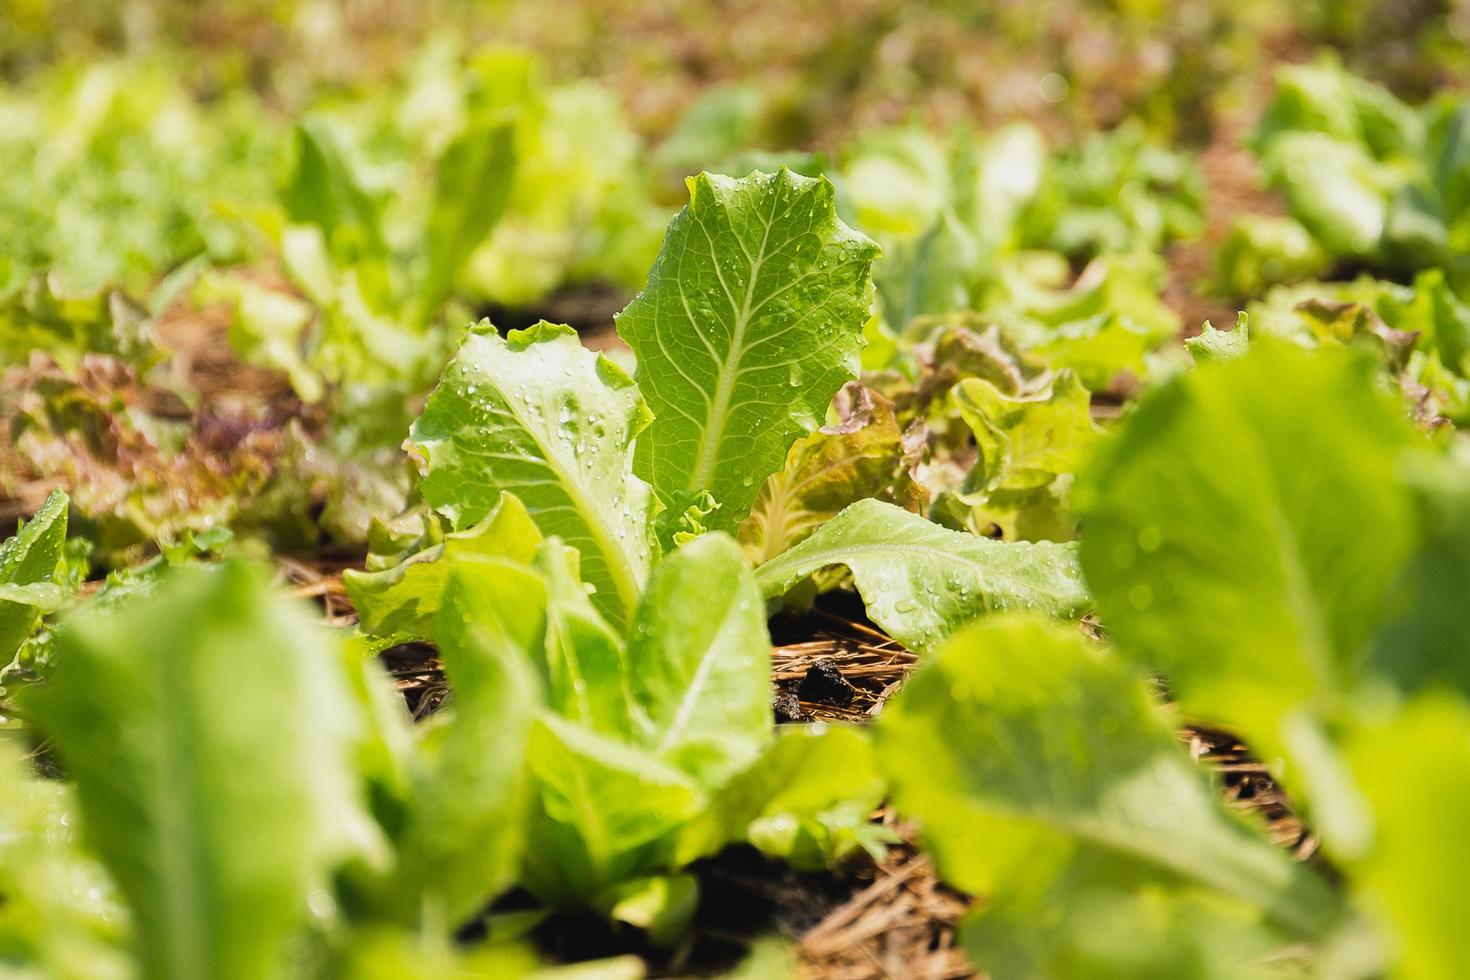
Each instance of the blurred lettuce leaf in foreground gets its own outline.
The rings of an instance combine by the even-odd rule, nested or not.
[[[51,684],[31,691],[26,701],[76,783],[84,835],[111,871],[134,916],[135,946],[141,967],[151,975],[273,977],[293,937],[309,918],[308,899],[336,862],[382,846],[365,812],[350,758],[361,724],[328,636],[297,607],[281,602],[255,567],[233,563],[218,568],[177,569],[154,598],[116,610],[84,610],[67,620]]]
[[[1470,945],[1455,913],[1470,866],[1470,852],[1463,844],[1463,828],[1470,817],[1470,707],[1463,698],[1438,693],[1415,699],[1393,720],[1365,725],[1349,742],[1345,751],[1373,813],[1373,845],[1368,854],[1350,866],[1354,893],[1385,922],[1394,975],[1412,978],[1453,977],[1470,962]]]
[[[922,821],[924,839],[946,881],[986,899],[963,923],[960,936],[972,958],[999,977],[1160,975],[1233,977],[1293,942],[1322,935],[1338,914],[1331,888],[1228,813],[1204,775],[1193,766],[1175,735],[1175,720],[1156,705],[1141,676],[1073,630],[1034,617],[1011,615],[987,620],[955,635],[888,706],[875,728],[879,754],[900,812]],[[1114,931],[1148,941],[1119,943],[1108,938]]]
[[[1323,956],[1380,959],[1403,976],[1453,976],[1468,952],[1456,931],[1437,926],[1464,853],[1457,826],[1466,766],[1470,764],[1461,632],[1451,624],[1466,601],[1464,566],[1470,550],[1463,513],[1470,495],[1462,441],[1454,434],[1416,440],[1400,409],[1374,383],[1373,357],[1330,347],[1312,353],[1274,341],[1253,342],[1249,355],[1203,367],[1153,392],[1105,445],[1077,487],[1086,528],[1081,555],[1110,633],[1123,651],[1163,674],[1186,713],[1240,731],[1257,752],[1283,759],[1281,776],[1344,875],[1357,907],[1372,923],[1349,928],[1358,949],[1332,942]]]
[[[22,971],[17,976],[42,976],[64,980],[119,980],[132,975],[124,956],[123,940],[129,920],[104,869],[81,848],[75,825],[76,799],[72,788],[59,781],[38,777],[26,771],[29,765],[6,741],[0,743],[0,960]]]
[[[1466,602],[1470,600],[1470,444],[1457,438],[1445,456],[1423,454],[1406,461],[1401,475],[1412,496],[1420,536],[1414,555],[1401,572],[1389,600],[1386,618],[1375,638],[1370,666],[1407,691],[1417,692],[1446,685],[1470,697],[1470,634],[1460,626]]]
[[[1203,366],[1151,392],[1121,428],[1098,449],[1072,496],[1086,530],[1079,552],[1102,617],[1120,650],[1166,676],[1182,707],[1191,717],[1232,723],[1260,752],[1280,752],[1289,738],[1289,721],[1303,706],[1334,713],[1354,685],[1389,586],[1413,546],[1410,501],[1392,477],[1413,436],[1399,409],[1374,385],[1372,360],[1339,349],[1309,353],[1283,343],[1254,342],[1247,357]]]

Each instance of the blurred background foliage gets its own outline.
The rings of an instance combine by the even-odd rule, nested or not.
[[[1168,369],[1154,354],[1208,319],[1227,324],[1248,301],[1286,312],[1301,298],[1268,289],[1369,273],[1395,280],[1350,296],[1446,349],[1415,377],[1437,391],[1443,366],[1458,387],[1438,410],[1453,415],[1470,403],[1456,366],[1470,334],[1443,286],[1396,292],[1429,270],[1462,298],[1470,152],[1458,149],[1470,39],[1470,0],[1179,0],[999,0],[995,2],[588,0],[388,2],[384,0],[0,0],[0,369],[0,421],[13,436],[0,465],[0,513],[28,514],[57,482],[83,487],[73,506],[106,533],[98,557],[110,561],[151,541],[217,525],[268,530],[275,546],[362,545],[371,515],[400,506],[411,484],[398,448],[407,424],[468,323],[486,315],[503,329],[546,319],[573,324],[592,347],[617,346],[610,319],[642,284],[668,219],[687,197],[682,178],[705,169],[738,175],[783,164],[833,179],[842,216],[883,245],[865,367],[914,374],[909,350],[945,315],[974,313],[1112,398]],[[1262,323],[1316,343],[1300,319],[1276,314]]]
[[[1328,44],[1340,51],[1349,69],[1418,99],[1458,75],[1470,33],[1470,6],[1459,0],[1259,0],[1245,4],[1216,0],[1008,0],[982,4],[960,1],[846,0],[818,5],[795,0],[635,0],[514,2],[510,0],[432,0],[408,4],[389,0],[227,0],[203,4],[184,0],[5,0],[0,6],[0,73],[14,84],[56,65],[94,62],[104,56],[191,51],[199,55],[177,70],[192,94],[209,101],[247,87],[281,110],[298,109],[324,91],[362,87],[404,71],[424,43],[449,31],[470,47],[491,43],[525,44],[542,54],[556,77],[596,77],[615,90],[638,131],[666,133],[704,90],[723,83],[758,81],[768,101],[759,124],[773,146],[809,144],[853,129],[914,118],[939,126],[962,120],[992,122],[1037,113],[1063,125],[1107,127],[1134,115],[1163,130],[1195,138],[1208,136],[1214,109],[1246,97],[1240,89],[1262,79],[1261,66]]]

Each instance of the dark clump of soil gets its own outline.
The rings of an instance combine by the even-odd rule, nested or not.
[[[832,659],[822,658],[813,662],[797,687],[797,693],[801,701],[814,702],[841,708],[849,706],[857,696],[857,691],[845,678],[837,664]]]

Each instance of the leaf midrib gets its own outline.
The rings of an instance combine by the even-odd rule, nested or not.
[[[1032,823],[1159,868],[1166,869],[1252,904],[1257,904],[1276,922],[1306,936],[1319,932],[1320,926],[1316,916],[1289,903],[1280,902],[1274,888],[1257,889],[1247,876],[1232,869],[1219,873],[1222,866],[1210,861],[1193,861],[1194,852],[1182,847],[1162,847],[1160,838],[1152,836],[1142,841],[1119,831],[1105,820],[1046,810],[1008,805],[995,800],[986,800],[983,806],[999,818]],[[1288,865],[1284,869],[1286,878],[1302,880],[1297,868]]]
[[[714,399],[711,406],[709,423],[701,433],[694,466],[687,487],[693,491],[710,490],[718,457],[718,451],[728,419],[729,407],[739,372],[737,368],[744,355],[744,338],[750,322],[750,309],[759,273],[764,261],[774,218],[775,201],[778,195],[772,194],[771,214],[766,217],[761,243],[751,262],[746,294],[732,331],[730,347],[721,363]],[[723,277],[711,237],[712,266],[726,296],[732,299]]]
[[[688,684],[675,712],[655,744],[653,751],[661,756],[669,749],[676,735],[681,734],[687,726],[700,695],[704,692],[715,664],[720,659],[717,653],[725,648],[724,640],[727,631],[731,629],[734,604],[728,601],[724,607],[719,625],[700,657],[700,661],[693,677]]]
[[[158,667],[153,673],[165,709],[149,725],[157,762],[155,777],[150,782],[156,819],[149,822],[155,832],[149,846],[156,856],[165,910],[165,949],[163,953],[172,975],[186,976],[203,965],[209,945],[206,909],[212,904],[203,893],[196,870],[207,865],[206,851],[199,837],[198,819],[201,808],[192,791],[198,781],[191,775],[196,768],[191,750],[180,747],[198,744],[191,735],[190,707],[193,703],[184,683],[184,670],[178,670],[163,657],[151,658]]]

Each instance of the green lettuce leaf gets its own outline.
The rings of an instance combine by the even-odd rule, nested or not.
[[[1106,254],[1092,261],[1073,282],[1067,265],[1017,262],[1004,268],[995,295],[986,305],[985,311],[1016,339],[1059,369],[1071,368],[1091,391],[1106,388],[1117,374],[1126,371],[1142,378],[1146,373],[1145,354],[1179,333],[1180,319],[1160,298],[1165,272],[1162,260],[1148,252]]]
[[[71,295],[62,291],[55,276],[35,276],[6,293],[0,290],[0,364],[23,364],[37,352],[45,352],[65,368],[74,369],[85,354],[108,354],[140,367],[148,367],[164,357],[154,342],[152,316],[119,291],[102,290]]]
[[[1463,829],[1470,818],[1470,709],[1463,698],[1439,692],[1412,700],[1401,714],[1389,721],[1365,725],[1350,739],[1345,751],[1374,815],[1372,847],[1365,856],[1350,865],[1354,889],[1383,925],[1393,966],[1384,972],[1400,978],[1456,977],[1470,960],[1470,942],[1455,911],[1460,906],[1470,868],[1470,853],[1463,845]]]
[[[1253,140],[1258,144],[1267,144],[1279,134],[1302,131],[1319,132],[1334,139],[1359,144],[1377,157],[1416,153],[1423,138],[1423,122],[1416,112],[1386,90],[1346,71],[1334,56],[1328,52],[1311,64],[1285,66],[1275,74],[1276,90]]]
[[[82,849],[74,817],[76,801],[71,787],[60,781],[32,776],[18,751],[5,742],[0,745],[0,946],[7,973],[19,978],[42,977],[66,980],[117,980],[131,976],[122,945],[126,914],[103,867]]]
[[[999,542],[944,528],[896,506],[867,499],[848,507],[809,538],[756,570],[756,580],[766,598],[776,598],[816,572],[833,565],[847,566],[874,622],[905,646],[918,651],[929,649],[965,623],[987,613],[1008,609],[1034,609],[1061,617],[1079,617],[1091,603],[1083,585],[1073,545],[1048,542]]]
[[[652,559],[650,489],[630,471],[633,440],[648,422],[648,413],[634,383],[613,363],[583,348],[571,328],[542,323],[504,338],[481,331],[468,336],[409,434],[414,449],[426,462],[420,489],[425,499],[461,529],[482,521],[506,490],[517,495],[544,535],[556,536],[580,551],[583,577],[597,590],[593,602],[614,626],[625,626],[635,606]]]
[[[332,250],[362,248],[377,255],[387,248],[383,238],[383,203],[368,190],[359,173],[360,165],[337,131],[334,118],[323,116],[305,118],[297,124],[294,134],[294,163],[281,191],[282,202],[292,222],[318,227]]]
[[[1398,577],[1386,610],[1386,617],[1374,638],[1370,667],[1404,691],[1414,693],[1440,685],[1449,685],[1470,697],[1470,632],[1460,627],[1466,605],[1470,600],[1470,445],[1460,440],[1446,458],[1426,453],[1412,457],[1403,468],[1403,478],[1412,495],[1419,525],[1418,546]]]
[[[410,920],[457,927],[513,881],[519,861],[529,800],[525,758],[530,730],[541,694],[532,659],[544,639],[547,602],[543,584],[528,567],[503,558],[480,557],[461,560],[450,570],[437,625],[438,648],[455,695],[446,711],[435,717],[400,841],[397,870],[389,888],[390,895],[410,912]]]
[[[1159,146],[1137,120],[1129,120],[1109,131],[1091,134],[1077,146],[1060,152],[1048,171],[1039,200],[1027,213],[1028,237],[1075,259],[1090,259],[1100,254],[1135,251],[1160,252],[1169,241],[1196,236],[1204,226],[1204,181],[1191,157]]]
[[[545,580],[547,592],[545,654],[548,704],[559,716],[600,731],[621,736],[630,731],[632,724],[632,698],[629,686],[631,677],[624,638],[607,623],[592,604],[580,577],[577,552],[554,541],[543,544],[534,562]]]
[[[516,121],[512,113],[490,112],[472,122],[445,150],[439,161],[432,202],[425,228],[426,269],[419,294],[420,319],[427,320],[449,294],[461,269],[503,214],[508,203],[517,162],[515,147]]]
[[[1001,490],[1028,490],[1047,485],[1061,475],[1076,472],[1102,431],[1091,421],[1090,395],[1071,371],[1061,371],[1044,389],[1017,394],[1005,393],[986,380],[975,378],[962,379],[950,394],[952,404],[975,437],[980,457],[969,478],[967,492],[986,493]]]
[[[618,331],[638,356],[637,380],[655,419],[637,442],[635,468],[667,504],[682,493],[710,492],[721,507],[709,517],[711,528],[733,531],[750,509],[765,478],[780,467],[792,442],[815,429],[839,387],[857,374],[861,331],[869,310],[869,271],[878,247],[835,217],[832,185],[824,178],[805,178],[784,169],[775,174],[757,173],[738,180],[706,174],[689,179],[691,202],[673,221],[644,291],[618,316]]]
[[[1308,352],[1281,343],[1260,342],[1243,359],[1204,365],[1152,392],[1097,453],[1072,492],[1084,529],[1080,555],[1103,621],[1121,649],[1164,675],[1189,715],[1235,726],[1261,753],[1281,752],[1289,733],[1306,734],[1294,713],[1307,708],[1329,712],[1356,681],[1392,584],[1412,546],[1413,524],[1408,493],[1392,476],[1412,438],[1401,412],[1374,385],[1372,360],[1340,350]]]
[[[1226,295],[1240,297],[1258,296],[1273,284],[1299,281],[1325,275],[1331,270],[1332,260],[1322,246],[1300,222],[1288,217],[1257,215],[1245,215],[1234,221],[1229,235],[1218,251],[1216,258],[1218,289]]]
[[[534,559],[542,538],[521,500],[512,493],[503,493],[488,515],[473,527],[446,533],[441,542],[411,555],[395,565],[376,571],[346,569],[342,581],[365,632],[400,642],[411,639],[434,639],[436,618],[447,581],[457,561],[468,556],[494,556],[526,564]]]
[[[917,452],[898,425],[892,401],[854,381],[845,386],[835,403],[839,420],[796,442],[789,450],[784,468],[766,481],[750,514],[739,527],[738,538],[747,555],[757,563],[771,559],[808,536],[850,504],[864,498],[878,498],[917,512],[928,494],[912,475]]]
[[[327,872],[342,858],[371,855],[380,842],[364,810],[351,759],[361,720],[330,639],[303,609],[281,601],[255,567],[231,562],[217,568],[177,568],[156,595],[113,611],[85,610],[66,621],[51,684],[31,691],[26,703],[55,744],[77,788],[85,836],[108,867],[131,908],[140,970],[149,976],[277,977],[286,949],[308,917],[308,895],[325,885]]]
[[[9,662],[24,641],[34,633],[48,609],[47,596],[35,588],[45,586],[54,587],[58,582],[67,530],[69,499],[65,491],[53,490],[30,521],[21,523],[16,533],[0,545],[0,662]]]
[[[674,553],[655,569],[630,631],[627,666],[640,742],[656,757],[677,766],[703,786],[717,785],[750,763],[769,739],[772,723],[770,704],[770,642],[762,598],[737,547],[726,535],[717,532],[697,538]]]
[[[1185,346],[1197,363],[1203,363],[1234,360],[1244,356],[1248,350],[1250,341],[1249,318],[1245,313],[1240,313],[1234,330],[1225,331],[1215,328],[1211,322],[1206,321],[1200,334],[1185,340]]]
[[[1228,924],[1231,916],[1210,906],[1241,907],[1246,922],[1279,930],[1280,942],[1322,935],[1337,916],[1337,900],[1326,884],[1228,813],[1201,771],[1188,760],[1169,716],[1157,706],[1142,677],[1074,631],[1031,616],[1004,616],[971,627],[953,638],[893,699],[875,726],[878,751],[900,812],[922,820],[924,840],[946,880],[987,900],[962,927],[962,937],[973,961],[1000,977],[1115,974],[1103,966],[1120,950],[1089,948],[1086,931],[1102,909],[1113,922],[1139,915],[1141,924],[1170,915],[1168,934],[1189,923],[1185,910]],[[1170,946],[1156,941],[1134,955],[1161,955]],[[1261,954],[1249,945],[1232,951],[1237,958]]]
[[[602,891],[669,865],[673,831],[702,811],[706,800],[692,780],[681,770],[611,736],[596,733],[544,712],[532,728],[527,760],[534,775],[539,811],[532,821],[525,855],[524,884],[550,902],[577,904],[594,900]]]
[[[209,273],[203,289],[208,299],[218,299],[231,303],[234,307],[229,330],[229,342],[235,353],[246,363],[271,367],[285,372],[298,396],[306,403],[316,403],[324,397],[325,389],[323,376],[309,364],[303,349],[303,339],[313,320],[313,310],[310,304],[287,292],[266,287],[245,275],[232,273]]]
[[[696,854],[712,851],[728,841],[746,840],[764,853],[805,871],[833,867],[860,848],[880,858],[885,844],[895,842],[893,835],[871,819],[887,790],[887,782],[879,771],[872,743],[865,728],[819,724],[781,726],[775,739],[754,763],[717,792],[705,814],[690,826],[680,846]]]

